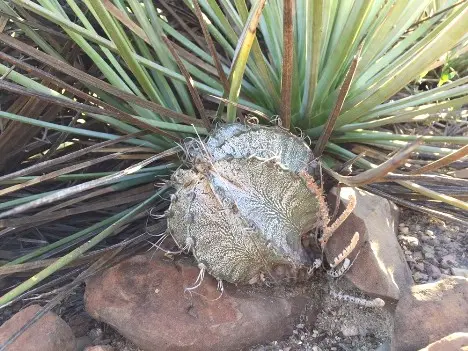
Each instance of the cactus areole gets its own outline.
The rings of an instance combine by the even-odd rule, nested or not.
[[[312,151],[302,139],[279,127],[272,127],[236,123],[219,126],[208,138],[206,142],[196,141],[189,142],[186,152],[190,168],[177,170],[171,178],[175,190],[168,213],[168,230],[179,247],[192,253],[202,270],[219,280],[234,283],[252,283],[264,280],[278,282],[305,277],[313,271],[314,261],[302,244],[302,240],[327,224],[326,216],[327,210],[320,190],[309,175],[313,159]]]

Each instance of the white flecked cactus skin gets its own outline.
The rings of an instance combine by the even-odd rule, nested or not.
[[[302,176],[309,169],[313,156],[308,146],[299,138],[281,128],[235,123],[219,127],[204,144],[198,143],[198,147],[188,150],[191,163],[191,169],[179,169],[171,179],[176,190],[168,212],[168,230],[179,247],[189,249],[199,263],[215,278],[234,283],[245,283],[257,281],[262,277],[276,281],[292,276],[296,277],[313,265],[302,245],[302,237],[310,234],[312,230],[320,226],[323,201],[318,187],[310,188],[311,178]]]

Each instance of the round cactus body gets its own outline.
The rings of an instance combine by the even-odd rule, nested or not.
[[[262,277],[278,280],[297,275],[311,265],[311,259],[303,249],[301,238],[311,232],[320,222],[321,195],[311,190],[309,184],[310,178],[305,179],[302,172],[307,169],[312,157],[310,150],[302,140],[281,129],[237,124],[232,124],[218,129],[202,148],[204,155],[193,155],[192,169],[180,169],[171,177],[176,190],[168,215],[168,230],[179,247],[190,250],[198,262],[215,278],[235,283],[246,283],[255,281]],[[274,157],[268,157],[274,151]]]

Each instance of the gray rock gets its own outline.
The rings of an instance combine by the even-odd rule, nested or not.
[[[83,336],[76,338],[76,350],[78,351],[82,351],[89,346],[93,346],[93,342],[90,337],[85,335],[86,336]]]
[[[416,261],[420,261],[424,259],[424,257],[421,251],[417,251],[413,253],[413,257]]]
[[[424,245],[423,244],[422,249],[424,256],[424,258],[428,259],[431,258],[435,258],[435,254],[434,247],[428,245]]]
[[[426,265],[426,270],[429,276],[430,276],[434,279],[438,279],[440,278],[442,273],[440,269],[436,266],[432,264],[428,263]]]
[[[346,187],[341,189],[340,196],[341,202],[340,211],[344,210],[350,195],[354,195],[356,199],[356,207],[353,212],[336,231],[329,241],[325,252],[328,259],[336,257],[349,243],[355,232],[359,233],[360,237],[358,245],[360,252],[354,263],[346,274],[346,278],[362,291],[366,293],[394,299],[398,299],[402,290],[407,290],[413,283],[410,270],[403,252],[396,238],[396,234],[398,219],[398,209],[393,203],[387,200],[363,191],[357,191],[352,188]],[[329,198],[329,203],[335,203],[336,189],[332,189]],[[358,249],[349,256],[351,260],[356,256]]]
[[[468,279],[455,277],[451,277],[434,283],[413,286],[410,291],[403,295],[397,305],[395,313],[395,322],[394,331],[392,339],[392,349],[396,351],[411,351],[418,350],[452,333],[459,332],[468,332]],[[448,348],[443,351],[453,350]]]
[[[452,266],[451,271],[454,276],[459,276],[463,277],[468,278],[468,269],[464,268],[459,268],[453,267]],[[468,314],[468,311],[467,312]]]
[[[400,230],[401,234],[405,235],[409,234],[409,228],[407,227],[401,227]]]
[[[343,336],[348,337],[360,335],[360,331],[358,326],[356,325],[352,325],[346,324],[341,327],[341,331],[343,335]]]
[[[417,263],[414,265],[414,269],[415,269],[420,272],[425,272],[425,266],[423,262],[419,262],[421,263]]]
[[[431,230],[427,230],[426,229],[425,234],[432,237],[434,236],[434,232]]]
[[[451,238],[450,238],[447,236],[443,236],[441,239],[442,243],[447,244],[451,243],[452,242]]]
[[[443,256],[440,262],[442,268],[447,269],[451,267],[457,263],[456,259],[454,254],[449,254],[444,256]]]
[[[411,248],[417,247],[419,246],[419,242],[418,238],[412,236],[400,235],[399,234],[398,238],[401,242],[409,247],[413,247]]]
[[[415,272],[413,275],[413,277],[415,281],[420,283],[422,282],[426,282],[429,278],[430,277],[426,274],[419,272]]]

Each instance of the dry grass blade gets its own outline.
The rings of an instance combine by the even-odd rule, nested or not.
[[[392,201],[399,205],[407,207],[414,210],[429,214],[442,219],[449,221],[458,223],[466,226],[466,220],[457,217],[449,213],[445,213],[440,211],[438,211],[422,206],[417,205],[409,201],[403,199],[397,196],[393,196],[368,185],[364,185],[362,188],[374,194],[382,197]]]
[[[203,103],[198,92],[195,88],[193,84],[193,80],[173,46],[172,44],[166,36],[162,36],[162,38],[172,55],[186,81],[189,91],[202,120],[203,120],[206,129],[211,131],[212,126],[204,108]]]
[[[357,69],[358,61],[359,61],[364,43],[364,41],[362,41],[353,60],[347,73],[344,81],[340,89],[338,97],[336,103],[327,120],[325,127],[316,144],[314,150],[314,156],[319,157],[321,156],[330,137],[332,133],[343,106],[345,100],[351,86],[352,81]]]
[[[9,302],[16,297],[39,283],[68,264],[72,262],[81,256],[124,225],[133,220],[134,217],[142,213],[149,206],[159,198],[169,187],[164,186],[147,199],[133,208],[123,216],[98,234],[80,246],[59,259],[55,262],[46,268],[8,292],[0,298],[0,307]]]
[[[452,9],[466,2],[468,0],[462,0],[460,1],[437,12],[436,12],[430,16],[427,17],[413,24],[408,28],[407,32],[411,30],[415,27],[422,23],[427,21],[441,14],[451,10]]]
[[[132,174],[138,171],[147,165],[155,161],[175,154],[180,151],[180,147],[178,146],[155,155],[148,159],[131,166],[114,174],[67,188],[59,191],[55,193],[16,207],[6,212],[0,213],[0,218],[3,218],[21,213],[34,208],[58,201],[62,199],[67,198],[75,194],[100,186],[107,184],[113,181],[117,180],[126,175]]]
[[[465,145],[458,150],[448,155],[426,165],[422,167],[411,172],[412,175],[416,175],[418,174],[430,172],[436,170],[440,168],[448,165],[468,155],[468,145]]]
[[[35,98],[72,109],[76,111],[89,113],[100,114],[112,115],[111,113],[98,108],[98,107],[91,106],[71,100],[67,99],[63,97],[54,96],[30,89],[24,87],[20,85],[3,80],[0,80],[0,88],[9,92]]]
[[[446,176],[431,175],[423,174],[425,175],[413,174],[398,174],[390,173],[380,180],[376,182],[383,181],[381,182],[392,181],[402,181],[406,180],[411,181],[416,181],[430,183],[434,184],[449,185],[466,187],[468,190],[468,179],[464,179]]]
[[[148,37],[141,27],[136,24],[135,22],[131,21],[128,17],[123,14],[121,10],[114,5],[110,0],[102,0],[104,7],[116,18],[139,37],[143,40],[148,44],[151,44],[148,38]]]
[[[53,179],[61,175],[73,172],[81,169],[86,168],[99,163],[116,158],[118,156],[122,153],[112,153],[114,154],[107,155],[80,163],[75,165],[69,166],[35,178],[23,183],[14,185],[4,189],[0,189],[0,197],[10,193],[20,190],[47,180]]]
[[[230,85],[226,76],[224,72],[216,50],[213,41],[204,21],[202,12],[199,5],[198,0],[193,0],[194,9],[204,36],[205,40],[207,44],[214,63],[218,73],[218,75],[223,86],[225,93],[229,92]]]
[[[83,83],[97,88],[115,96],[129,103],[135,104],[169,118],[172,118],[187,124],[201,125],[202,121],[178,112],[171,110],[153,102],[140,98],[134,95],[121,90],[72,66],[65,62],[33,48],[26,44],[10,36],[0,33],[0,40],[9,46],[53,68],[78,80]]]
[[[360,186],[374,182],[375,182],[382,178],[389,173],[397,169],[407,161],[413,151],[415,151],[422,142],[418,140],[408,145],[388,160],[377,167],[363,172],[355,176],[342,176],[327,166],[323,164],[324,169],[337,180],[349,186]]]
[[[51,74],[6,54],[0,52],[0,58],[23,69],[48,82],[52,83],[82,99],[93,103],[99,106],[103,107],[103,109],[99,109],[93,113],[104,114],[114,117],[119,118],[124,121],[128,122],[143,129],[146,129],[167,137],[173,140],[178,140],[178,138],[171,134],[133,117],[133,116],[118,109],[109,104],[106,103],[101,100],[78,89],[64,82]],[[81,105],[88,106],[83,104]],[[47,98],[47,94],[45,99]]]
[[[16,340],[28,329],[56,306],[79,286],[81,282],[82,282],[106,267],[110,266],[109,264],[117,254],[121,252],[124,247],[121,247],[107,253],[102,257],[101,257],[83,272],[79,274],[75,280],[62,288],[61,292],[59,293],[53,298],[25,324],[15,333],[8,338],[0,347],[0,351],[6,350],[7,346],[12,344]]]
[[[4,219],[0,219],[0,228],[12,227],[17,228],[21,226],[25,226],[36,223],[37,224],[42,224],[60,219],[66,217],[73,216],[89,212],[97,211],[109,208],[113,208],[120,205],[129,204],[143,201],[154,193],[154,188],[152,185],[150,190],[145,192],[141,192],[136,194],[130,196],[122,193],[117,194],[114,198],[104,201],[84,205],[70,209],[66,209],[61,211],[56,211],[52,213],[39,214],[26,218]]]
[[[294,0],[284,0],[283,25],[283,51],[282,70],[281,93],[281,104],[280,117],[284,128],[289,129],[291,122],[291,98],[292,90],[293,68],[294,39],[293,26],[293,8]]]
[[[169,6],[165,0],[159,0],[159,2],[164,8],[177,22],[182,28],[185,34],[189,35],[198,46],[202,48],[204,47],[204,43],[202,39],[197,35],[194,32],[193,28],[191,28],[186,24],[191,22],[189,22],[184,21],[170,6]]]
[[[226,98],[220,97],[213,95],[207,95],[204,97],[208,100],[218,102],[220,101],[226,104],[231,104],[242,110],[249,112],[263,119],[263,120],[269,124],[270,120],[269,116],[262,112],[258,110],[253,109],[249,107],[232,101]]]
[[[0,182],[30,174],[34,172],[39,172],[45,169],[74,159],[88,154],[93,151],[127,140],[131,138],[142,136],[148,133],[147,131],[143,131],[134,133],[123,136],[113,140],[110,140],[95,144],[81,150],[76,151],[54,159],[52,160],[43,162],[17,171],[0,177]]]

